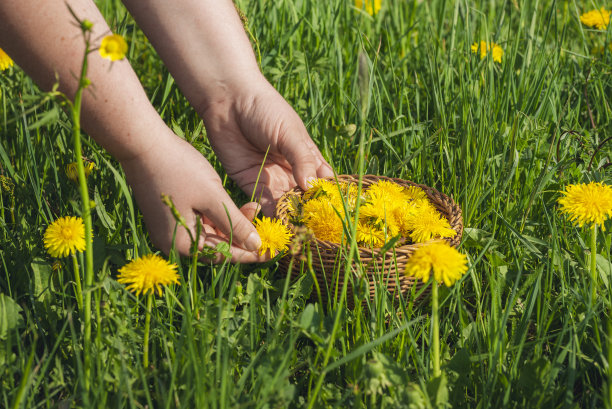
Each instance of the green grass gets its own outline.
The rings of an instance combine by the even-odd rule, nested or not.
[[[80,214],[78,187],[66,178],[64,168],[73,159],[70,117],[16,67],[0,74],[0,173],[13,190],[2,189],[0,201],[0,408],[104,407],[214,408],[331,407],[445,407],[485,408],[516,407],[603,408],[608,402],[609,345],[608,326],[611,305],[611,235],[598,233],[599,295],[591,306],[589,270],[589,229],[575,227],[558,211],[556,201],[564,185],[595,180],[611,184],[612,88],[612,54],[593,55],[590,51],[612,41],[612,30],[597,32],[580,25],[579,14],[602,4],[547,0],[505,1],[417,1],[383,0],[382,12],[373,18],[352,8],[349,0],[311,1],[306,0],[238,1],[260,50],[262,72],[302,117],[314,140],[338,174],[364,172],[414,180],[453,196],[463,209],[465,231],[461,249],[470,259],[470,272],[452,288],[440,288],[442,379],[431,379],[429,307],[406,300],[397,308],[390,295],[379,289],[375,302],[352,309],[338,302],[320,305],[313,297],[313,281],[308,273],[293,282],[273,262],[265,265],[199,264],[194,272],[189,260],[170,255],[185,279],[156,298],[151,322],[150,369],[141,368],[145,298],[136,298],[115,281],[117,270],[136,255],[154,251],[119,166],[106,152],[86,139],[84,154],[98,165],[88,182],[94,209],[94,259],[93,314],[92,351],[83,351],[83,333],[72,286],[72,262],[67,258],[56,271],[41,242],[45,227],[58,217]],[[205,129],[136,25],[116,1],[100,1],[100,7],[112,28],[130,40],[129,58],[159,114],[181,136],[192,142],[224,176],[205,137]],[[481,40],[493,40],[505,49],[501,65],[471,53],[470,45]],[[87,353],[92,360],[91,393],[83,393],[83,358]],[[236,202],[248,200],[228,178],[225,185]],[[190,277],[195,274],[197,297],[191,300]],[[343,132],[348,125],[356,125],[357,133]],[[357,294],[352,302],[360,305],[364,295]]]

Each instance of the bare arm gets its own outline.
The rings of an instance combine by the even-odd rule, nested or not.
[[[265,79],[258,68],[251,46],[231,0],[123,0],[155,47],[186,96],[204,120],[208,137],[226,171],[248,195],[257,186],[258,193],[262,193],[263,212],[271,215],[276,200],[286,191],[297,184],[307,189],[309,179],[333,175],[331,168],[321,155],[297,114]],[[265,156],[266,160],[261,178],[256,180]]]
[[[230,234],[230,225],[225,212],[226,207],[233,222],[233,242],[252,250],[258,248],[260,241],[253,226],[227,195],[218,176],[207,161],[187,143],[172,133],[156,113],[128,62],[124,60],[111,64],[95,53],[89,55],[88,78],[92,85],[84,92],[82,122],[84,129],[100,144],[120,161],[142,211],[153,242],[165,251],[169,249],[175,223],[168,209],[161,203],[160,193],[171,195],[177,207],[190,226],[194,226],[198,214],[205,217],[205,234],[201,243],[214,244]],[[43,89],[50,89],[58,77],[61,91],[72,97],[76,90],[84,49],[84,44],[80,29],[69,12],[63,0],[29,1],[5,0],[0,2],[0,45]],[[110,30],[93,2],[70,0],[69,4],[79,18],[93,22],[93,40],[109,34]],[[247,262],[259,260],[255,253],[233,245],[234,259]],[[176,240],[177,248],[184,254],[189,252],[189,240],[187,234],[179,228]],[[254,213],[252,207],[242,210],[250,216]]]

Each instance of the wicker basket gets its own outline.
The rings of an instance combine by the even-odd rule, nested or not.
[[[358,247],[358,253],[355,258],[361,261],[363,269],[357,268],[357,262],[353,262],[354,279],[349,281],[347,292],[347,302],[352,305],[352,294],[357,291],[362,293],[367,291],[372,301],[377,288],[384,287],[398,299],[400,291],[405,297],[412,293],[423,294],[422,282],[404,274],[406,261],[421,244],[400,245],[385,252],[376,248]],[[312,252],[312,265],[324,301],[335,296],[342,287],[344,279],[344,254],[340,244],[313,238],[310,244]],[[451,226],[457,233],[453,238],[443,239],[456,248],[461,240],[463,229],[461,208],[449,197],[428,186],[417,184],[411,181],[374,175],[363,175],[362,186],[366,188],[380,180],[388,180],[405,187],[415,186],[421,188],[427,195],[429,200],[442,215],[447,218]],[[294,196],[302,196],[303,190],[296,186],[280,198],[276,207],[276,216],[296,233],[299,229],[289,222],[290,197]],[[299,261],[288,254],[279,261],[282,270],[286,271],[292,266],[291,274],[295,279],[302,269]],[[338,182],[358,183],[358,177],[351,175],[338,175]]]

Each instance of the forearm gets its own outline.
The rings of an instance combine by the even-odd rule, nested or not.
[[[24,71],[44,90],[50,90],[55,82],[59,80],[59,90],[72,99],[77,89],[85,47],[81,30],[67,8],[68,3],[80,19],[87,19],[93,23],[92,41],[98,45],[102,37],[111,33],[107,25],[93,2],[56,0],[36,1],[5,0],[0,2],[0,44]],[[112,62],[101,58],[96,51],[88,55],[88,68],[87,77],[92,83],[83,93],[82,127],[101,145],[121,161],[138,155],[149,145],[168,135],[160,131],[163,123],[148,100],[141,85],[127,60]]]
[[[250,86],[263,79],[258,67],[249,41],[231,0],[123,0],[125,4],[160,55],[186,97],[201,115],[209,104],[222,100],[224,96]]]

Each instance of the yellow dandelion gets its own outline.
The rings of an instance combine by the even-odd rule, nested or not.
[[[380,180],[374,184],[370,185],[366,192],[368,197],[373,200],[383,201],[387,203],[395,203],[410,200],[410,197],[403,187],[393,182],[385,180]]]
[[[579,20],[584,24],[589,27],[595,27],[600,30],[606,30],[609,23],[611,15],[611,11],[607,10],[603,7],[599,10],[592,10],[581,15]]]
[[[410,231],[410,238],[416,243],[424,242],[434,238],[447,238],[456,236],[456,231],[452,229],[447,219],[442,216],[433,206],[427,206],[425,207],[420,207],[415,213],[411,215],[408,223]]]
[[[480,59],[484,59],[490,50],[494,62],[502,63],[503,49],[499,45],[493,42],[488,43],[484,41],[480,41],[480,43],[474,43],[471,47],[472,53],[480,53]]]
[[[377,14],[381,8],[381,6],[382,0],[355,0],[355,7],[359,9],[365,9],[365,10],[368,14],[373,15]]]
[[[385,242],[385,235],[384,231],[378,228],[374,227],[367,223],[363,221],[359,221],[356,228],[357,240],[361,245],[370,246],[376,248],[382,247]]]
[[[160,256],[155,254],[150,254],[131,261],[127,264],[118,270],[119,274],[117,281],[127,285],[127,290],[134,292],[136,295],[153,293],[157,292],[158,296],[162,294],[162,286],[166,286],[172,283],[179,284],[179,277],[176,270],[178,265],[169,262]]]
[[[427,195],[423,189],[419,187],[415,186],[410,186],[404,189],[404,191],[409,200],[417,201],[421,201],[423,200],[428,201],[428,199]]]
[[[399,228],[402,235],[406,237],[410,235],[414,221],[413,216],[420,211],[422,211],[425,207],[433,209],[435,212],[435,209],[427,199],[419,199],[410,201],[395,209],[394,217],[396,223]]]
[[[120,60],[124,58],[127,52],[128,47],[126,42],[124,38],[118,34],[113,34],[104,37],[101,42],[99,52],[102,58],[106,58],[112,61]]]
[[[78,180],[77,162],[73,162],[69,163],[66,167],[66,174],[68,178],[69,179],[75,182],[79,181]],[[96,165],[92,162],[86,162],[84,165],[84,171],[86,179],[89,175],[90,175]]]
[[[14,63],[12,59],[0,48],[0,71],[3,71],[9,68],[14,65]]]
[[[365,222],[368,221],[370,225],[374,225],[384,230],[386,228],[388,235],[392,237],[400,233],[400,227],[396,216],[400,213],[400,208],[406,202],[400,203],[394,203],[386,204],[382,201],[375,200],[361,206],[359,216],[361,220]]]
[[[420,279],[425,283],[429,281],[430,275],[433,271],[434,280],[439,283],[444,282],[445,286],[450,286],[464,274],[467,270],[467,257],[454,248],[444,242],[435,242],[418,248],[411,257],[407,260],[405,274]]]
[[[83,220],[79,217],[69,216],[71,217],[63,217],[58,219],[48,226],[44,234],[44,245],[50,255],[57,258],[64,257],[77,251],[84,251],[86,246],[85,237],[85,230]]]
[[[304,192],[303,196],[304,200],[309,200],[321,196],[321,195],[332,198],[340,198],[340,193],[338,187],[335,183],[325,179],[320,178],[309,182],[310,188]]]
[[[581,226],[586,223],[595,223],[605,230],[604,225],[604,221],[612,216],[612,188],[608,185],[601,183],[591,182],[587,184],[568,185],[565,191],[561,192],[564,196],[557,200],[561,206],[561,211],[565,213],[569,216],[570,220]]]
[[[303,208],[304,220],[305,225],[312,230],[316,238],[336,243],[340,243],[343,231],[343,224],[342,219],[338,214],[343,214],[343,210],[341,206],[336,205],[324,198],[319,199],[312,199],[305,203]]]
[[[260,219],[256,219],[254,222],[262,243],[258,253],[263,256],[268,250],[271,257],[275,256],[278,251],[283,251],[287,249],[290,239],[292,235],[290,230],[280,220],[276,219],[274,220],[265,216]]]
[[[356,203],[358,195],[358,186],[352,183],[340,182],[340,190],[350,210],[354,210]]]

